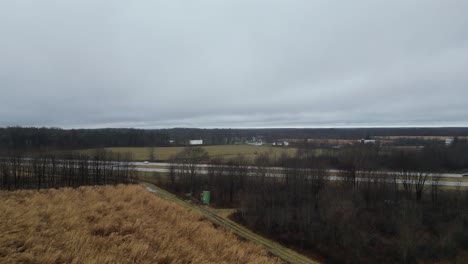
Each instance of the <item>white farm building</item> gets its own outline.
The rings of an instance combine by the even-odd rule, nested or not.
[[[271,144],[274,146],[289,146],[289,142],[287,141],[275,141]]]
[[[189,145],[203,145],[203,140],[201,139],[197,140],[189,140]]]

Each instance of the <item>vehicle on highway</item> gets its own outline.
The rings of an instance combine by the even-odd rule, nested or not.
[[[464,173],[466,174],[462,174],[462,177],[468,177],[468,173]]]
[[[148,161],[144,161],[143,164],[148,164],[149,162]]]

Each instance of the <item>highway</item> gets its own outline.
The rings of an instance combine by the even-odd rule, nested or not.
[[[163,163],[155,162],[132,162],[131,165],[134,165],[136,171],[147,172],[156,172],[165,173],[169,172],[169,167],[174,164],[176,168],[184,165],[182,164]],[[455,187],[459,186],[464,187],[468,187],[468,182],[462,181],[463,178],[461,174],[443,173],[441,174],[436,174],[441,177],[440,181],[436,182],[437,185],[444,186],[451,186]],[[285,174],[281,172],[287,168],[275,167],[263,167],[249,166],[250,169],[267,169],[268,171],[265,175],[268,177],[285,177]],[[346,179],[342,176],[338,176],[339,173],[343,173],[344,171],[333,169],[326,170],[330,174],[324,178],[330,181],[342,181]],[[209,174],[207,167],[218,167],[221,165],[199,164],[195,164],[197,174]],[[394,172],[384,171],[377,171],[372,173],[383,175],[390,175]],[[369,178],[363,177],[357,177],[356,180],[362,182],[369,181]],[[254,171],[250,171],[247,176],[258,176],[259,174]],[[432,185],[431,177],[429,176],[427,181],[424,183],[427,185]],[[406,182],[398,178],[396,182],[401,184]],[[385,182],[393,182],[393,179],[389,177]],[[180,169],[176,169],[177,173],[181,171]],[[411,181],[407,182],[411,184]]]

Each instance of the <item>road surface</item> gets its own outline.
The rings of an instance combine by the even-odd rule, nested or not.
[[[136,171],[147,172],[158,172],[165,173],[169,172],[169,167],[174,164],[177,172],[181,170],[176,168],[183,166],[183,164],[151,162],[146,163],[142,162],[132,162],[131,165],[134,165]],[[441,177],[440,181],[435,183],[441,186],[468,187],[468,182],[461,181],[463,180],[462,174],[442,173],[443,174],[436,174]],[[286,168],[276,167],[266,167],[266,168],[270,172],[266,173],[266,177],[283,177],[286,175],[280,172]],[[328,180],[333,181],[341,181],[346,178],[336,175],[345,171],[331,169],[326,171],[331,175],[324,177]],[[208,174],[207,167],[219,167],[219,165],[201,164],[196,164],[196,173],[201,174]],[[392,172],[384,171],[377,171],[373,172],[381,175],[388,175],[390,176]],[[368,181],[368,178],[362,178],[358,177],[356,181]],[[258,174],[254,172],[249,172],[247,176],[257,176]],[[443,178],[457,178],[457,181],[451,181]],[[424,183],[427,185],[432,185],[432,181],[428,180]],[[404,181],[400,179],[396,179],[399,184],[403,183]],[[258,167],[253,166],[249,166],[249,168],[258,169]],[[386,182],[391,182],[394,180],[390,178]],[[432,177],[427,177],[429,179]]]

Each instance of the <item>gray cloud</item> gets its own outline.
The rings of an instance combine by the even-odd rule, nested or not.
[[[468,97],[468,2],[460,0],[437,1],[297,1],[150,1],[2,1],[0,5],[0,126],[18,125],[74,127],[289,127],[338,126],[468,126],[468,109],[466,101]]]

